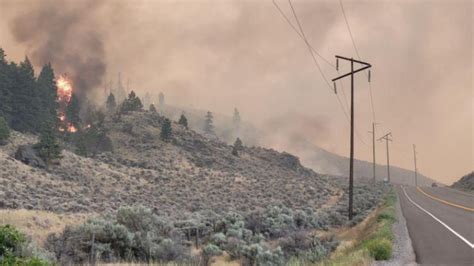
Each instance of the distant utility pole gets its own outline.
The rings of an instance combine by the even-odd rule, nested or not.
[[[386,141],[386,145],[387,159],[387,176],[389,184],[391,182],[390,175],[390,171],[389,154],[389,147],[388,142],[393,140],[389,138],[393,136],[392,135],[391,132],[390,132],[378,139],[379,141],[384,140]]]
[[[349,205],[348,210],[349,214],[348,215],[350,221],[353,217],[353,170],[354,148],[354,74],[363,70],[371,68],[370,64],[362,61],[356,60],[352,58],[348,58],[336,55],[336,67],[338,71],[339,59],[349,61],[351,62],[351,70],[350,72],[340,76],[333,79],[332,80],[334,84],[335,93],[337,93],[335,80],[336,81],[343,78],[351,75],[351,122],[350,143],[350,164],[349,187]],[[354,62],[364,65],[364,66],[354,71]],[[370,82],[370,71],[368,76]]]
[[[417,183],[417,165],[416,154],[417,154],[416,150],[416,146],[417,145],[413,144],[414,159],[415,175],[415,184],[416,188],[418,186]]]
[[[368,132],[372,134],[373,150],[373,178],[374,184],[376,181],[376,163],[375,146],[375,134],[376,136],[375,129],[375,125],[378,123],[373,122],[372,125],[372,131],[370,131]]]

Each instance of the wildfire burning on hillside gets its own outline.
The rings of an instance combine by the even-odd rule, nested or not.
[[[71,99],[73,91],[72,81],[65,75],[60,75],[56,81],[58,101],[58,111],[60,123],[59,131],[63,132],[65,131],[73,133],[77,131],[77,130],[71,122],[69,122],[66,116],[66,110],[69,103]]]
[[[66,75],[60,75],[56,82],[57,88],[57,90],[58,100],[60,104],[63,103],[69,103],[70,100],[72,95],[72,84],[71,80],[68,79]]]

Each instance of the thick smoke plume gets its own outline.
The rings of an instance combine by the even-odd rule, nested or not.
[[[102,35],[99,28],[94,23],[94,15],[100,6],[97,1],[86,1],[63,2],[51,1],[45,1],[31,2],[24,12],[19,13],[10,21],[11,32],[18,42],[24,44],[28,47],[28,55],[34,64],[38,66],[50,62],[56,70],[56,74],[65,73],[73,80],[75,93],[80,97],[86,96],[87,92],[99,86],[106,71],[105,52]]]

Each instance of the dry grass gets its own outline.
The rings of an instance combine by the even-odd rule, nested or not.
[[[51,233],[58,233],[62,231],[66,225],[73,225],[82,223],[89,217],[92,215],[88,214],[59,214],[51,212],[43,211],[19,209],[20,210],[13,210],[5,209],[0,211],[0,224],[4,225],[9,224],[13,225],[22,232],[31,237],[34,242],[41,246],[43,245],[47,237]]]
[[[214,258],[211,264],[213,266],[219,266],[223,265],[230,266],[237,266],[241,265],[239,260],[231,260],[229,255],[225,252],[223,252],[223,254]]]

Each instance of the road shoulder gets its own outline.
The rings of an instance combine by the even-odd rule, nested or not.
[[[392,231],[395,237],[393,244],[393,251],[391,259],[386,261],[374,261],[373,265],[382,266],[417,265],[416,261],[416,257],[414,251],[411,239],[408,231],[407,224],[406,220],[401,209],[400,200],[400,196],[397,192],[396,211],[397,220],[392,226]]]

